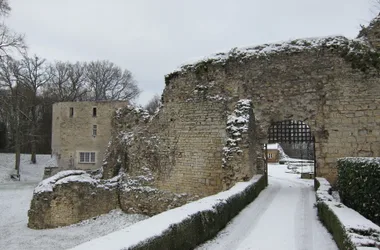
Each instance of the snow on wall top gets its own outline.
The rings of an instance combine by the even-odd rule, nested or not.
[[[284,52],[289,53],[298,52],[321,48],[322,47],[328,48],[345,47],[349,47],[350,51],[348,52],[361,52],[360,49],[353,43],[360,43],[366,47],[370,48],[367,42],[363,39],[349,39],[343,36],[327,36],[329,37],[309,38],[292,40],[283,42],[238,48],[234,48],[227,52],[218,53],[186,63],[182,65],[171,73],[165,76],[168,80],[173,75],[196,68],[203,63],[222,64],[226,63],[229,59],[234,58],[245,59],[266,57],[275,54]]]
[[[71,249],[74,250],[88,249],[97,250],[106,249],[110,250],[131,249],[139,243],[150,239],[161,234],[170,227],[187,219],[188,217],[201,211],[208,211],[216,209],[217,205],[225,202],[232,197],[240,194],[260,180],[261,175],[255,175],[250,181],[237,183],[229,190],[192,202],[180,207],[178,207],[156,215],[148,219],[141,221],[126,228],[84,243]]]
[[[40,182],[36,188],[34,190],[34,194],[37,194],[45,192],[52,192],[55,185],[62,184],[70,182],[87,182],[94,183],[95,185],[96,180],[95,180],[88,174],[85,171],[81,170],[69,170],[65,171],[62,171]]]

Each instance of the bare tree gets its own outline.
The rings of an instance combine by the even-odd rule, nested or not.
[[[156,94],[153,97],[148,103],[145,107],[146,110],[152,115],[156,113],[160,107],[161,105],[161,100],[160,96]]]
[[[20,81],[20,74],[21,68],[20,63],[9,57],[4,57],[0,62],[0,88],[3,94],[0,100],[1,107],[3,112],[7,115],[11,130],[14,142],[15,152],[15,168],[18,177],[19,175],[20,164],[21,144],[21,112],[20,108],[22,95],[21,96],[20,89],[21,86]]]
[[[26,47],[24,39],[24,36],[16,33],[8,29],[4,24],[0,24],[0,51],[1,51],[3,55],[8,55],[11,53],[15,50],[16,50],[21,53],[25,53]]]
[[[0,50],[2,53],[1,52],[0,56],[8,55],[15,50],[19,52],[24,53],[27,47],[26,47],[24,39],[24,36],[19,34],[12,31],[3,23],[1,23],[0,26]],[[0,18],[8,16],[11,10],[10,6],[9,5],[8,0],[0,0]]]
[[[0,17],[3,16],[8,16],[8,15],[11,10],[10,6],[9,5],[8,0],[0,0]]]
[[[38,128],[38,124],[41,120],[42,116],[41,114],[42,106],[41,100],[43,100],[37,96],[41,93],[43,87],[47,84],[50,79],[50,73],[44,59],[42,59],[37,56],[29,57],[25,56],[21,62],[21,67],[20,76],[21,84],[25,87],[25,91],[29,113],[27,115],[29,118],[30,125],[29,136],[31,148],[31,162],[35,164],[36,162],[36,158],[38,137],[37,132]]]
[[[49,92],[49,96],[58,101],[79,101],[87,99],[87,91],[85,79],[85,68],[84,64],[78,62],[74,64],[67,62],[62,62],[58,61],[50,66],[51,70],[52,76],[49,82],[47,90]]]
[[[140,91],[137,85],[132,76],[131,72],[127,70],[123,70],[119,67],[112,63],[108,61],[97,61],[88,63],[86,68],[87,72],[86,76],[88,84],[92,92],[92,99],[96,101],[103,100],[133,100],[139,95]]]

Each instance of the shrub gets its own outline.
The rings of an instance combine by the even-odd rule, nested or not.
[[[338,160],[338,188],[342,203],[358,212],[376,224],[380,226],[380,158],[353,158],[342,158]]]

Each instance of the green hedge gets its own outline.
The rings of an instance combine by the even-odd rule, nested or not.
[[[358,212],[376,224],[380,226],[380,158],[355,158],[342,158],[338,160],[338,188],[340,197],[342,203]]]
[[[326,179],[318,177],[320,178],[315,178],[316,194],[316,204],[319,218],[322,223],[328,231],[332,234],[333,238],[337,245],[340,250],[355,250],[357,249],[354,245],[349,236],[344,226],[338,217],[334,212],[329,206],[329,204],[334,198],[329,194],[329,190],[331,190],[331,186]]]
[[[323,202],[318,202],[317,204],[318,216],[320,220],[327,229],[332,235],[337,245],[340,250],[355,250],[357,249],[350,240],[344,228],[344,227],[339,220],[332,210]]]
[[[236,215],[257,197],[262,190],[266,188],[265,176],[263,175],[257,182],[242,192],[229,198],[224,202],[219,203],[213,210],[205,210],[191,215],[185,220],[177,224],[173,224],[160,235],[158,235],[133,247],[127,248],[133,250],[190,250],[211,239],[217,235],[219,231],[223,229]]]

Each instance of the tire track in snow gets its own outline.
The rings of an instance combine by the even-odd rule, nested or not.
[[[236,216],[231,222],[227,224],[226,229],[222,230],[215,238],[196,248],[196,250],[206,250],[210,249],[227,250],[237,249],[241,241],[243,241],[256,226],[260,220],[261,217],[271,204],[282,187],[275,181],[271,182],[275,184],[271,184],[259,194],[259,196]],[[216,249],[215,244],[219,245]]]
[[[297,204],[297,207],[295,215],[295,226],[296,238],[294,239],[298,250],[313,250],[313,229],[312,231],[313,225],[313,215],[311,212],[313,204],[310,201],[310,188],[305,186],[301,187],[301,194]]]

